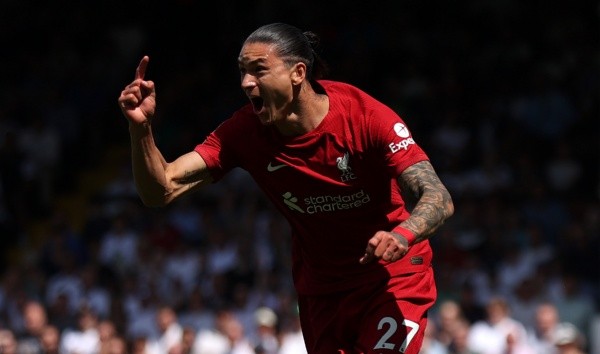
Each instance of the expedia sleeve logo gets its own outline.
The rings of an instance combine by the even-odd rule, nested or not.
[[[395,132],[399,137],[404,138],[408,138],[410,135],[410,133],[408,129],[404,124],[400,123],[396,123],[393,128]]]
[[[408,150],[408,147],[415,144],[414,140],[410,136],[410,132],[406,126],[402,123],[398,122],[392,127],[397,136],[403,139],[398,142],[393,142],[389,144],[390,152],[395,153],[401,150]]]

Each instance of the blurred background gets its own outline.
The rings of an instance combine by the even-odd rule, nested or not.
[[[289,228],[243,171],[234,171],[222,182],[160,211],[141,206],[131,179],[127,123],[116,104],[120,91],[129,83],[143,54],[151,57],[146,77],[157,84],[158,109],[153,126],[158,145],[168,161],[190,150],[246,100],[239,86],[237,56],[243,39],[258,26],[271,22],[287,22],[321,36],[320,54],[330,64],[330,78],[355,84],[401,114],[454,197],[457,213],[432,240],[440,301],[433,310],[424,353],[459,353],[459,327],[471,332],[471,343],[477,343],[476,325],[490,321],[491,305],[501,301],[509,309],[507,315],[527,329],[517,342],[531,342],[541,331],[537,311],[547,304],[556,312],[556,325],[573,324],[580,349],[600,354],[598,319],[600,311],[600,230],[599,1],[538,1],[496,0],[351,2],[345,1],[222,1],[209,4],[193,0],[161,1],[43,2],[2,0],[0,8],[0,345],[5,335],[23,348],[29,343],[40,346],[41,330],[32,331],[27,309],[37,304],[44,330],[54,329],[55,344],[74,352],[67,335],[106,325],[112,334],[98,336],[98,346],[115,338],[126,352],[167,353],[158,343],[172,322],[196,338],[204,329],[225,333],[230,343],[247,341],[255,353],[270,353],[259,345],[264,322],[271,325],[280,347],[284,335],[297,332],[296,308],[289,270]],[[219,323],[225,311],[244,329],[236,336]],[[255,310],[266,307],[274,312],[276,321],[265,321]],[[457,310],[451,326],[444,316],[449,306]],[[173,321],[159,321],[161,309],[175,315]],[[562,350],[556,339],[548,339],[550,350]],[[438,343],[444,351],[434,352],[427,343]],[[181,351],[186,346],[183,334],[176,342]]]

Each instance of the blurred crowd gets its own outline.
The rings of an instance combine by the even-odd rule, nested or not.
[[[128,127],[115,102],[143,54],[151,56],[147,77],[157,83],[158,109],[154,124],[157,142],[168,160],[190,150],[245,100],[239,86],[236,60],[240,44],[249,32],[265,22],[285,21],[321,35],[321,54],[330,65],[330,78],[353,83],[394,108],[406,121],[455,199],[456,215],[431,239],[439,294],[437,305],[432,309],[423,354],[506,354],[600,353],[600,234],[599,3],[591,1],[538,3],[503,0],[410,2],[384,1],[377,6],[351,9],[346,2],[289,1],[221,2],[213,4],[214,19],[203,3],[181,0],[161,4],[126,2],[77,3],[62,1],[33,5],[31,1],[4,1],[0,13],[0,78],[0,353],[291,354],[304,352],[290,272],[289,228],[244,171],[235,170],[221,182],[162,210],[144,208],[135,192],[128,158],[113,159],[117,177],[104,182],[87,201],[82,226],[56,205],[61,197],[81,190],[80,172],[96,170],[109,148],[128,148]]]

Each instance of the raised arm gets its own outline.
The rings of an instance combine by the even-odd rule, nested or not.
[[[133,174],[138,193],[146,206],[164,206],[178,197],[200,186],[212,182],[205,163],[201,156],[194,151],[181,156],[171,163],[167,162],[157,147],[153,138],[151,122],[156,106],[156,94],[154,82],[143,79],[150,58],[144,56],[137,67],[134,80],[124,88],[118,100],[119,106],[122,112],[129,122],[129,129],[131,141],[131,150]]]

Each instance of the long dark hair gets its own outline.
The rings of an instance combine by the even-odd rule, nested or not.
[[[316,49],[319,43],[319,38],[315,33],[308,31],[303,32],[298,27],[283,23],[271,23],[258,28],[246,38],[244,44],[251,43],[259,43],[274,44],[277,54],[287,63],[292,64],[296,62],[303,62],[307,68],[307,79],[310,81],[320,79],[326,76],[328,69],[326,64],[322,58],[317,54]]]

